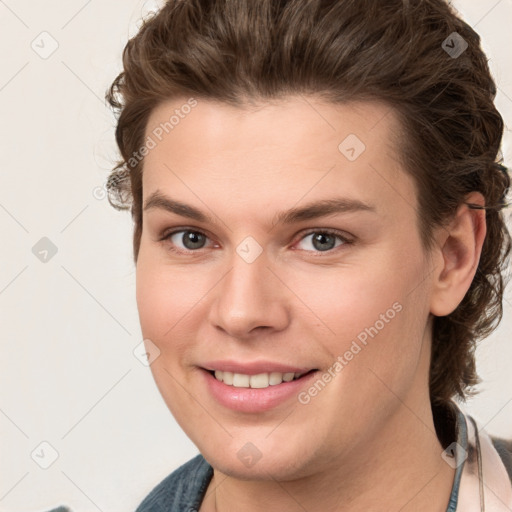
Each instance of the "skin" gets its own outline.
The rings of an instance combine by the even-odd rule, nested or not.
[[[157,385],[173,416],[215,470],[200,511],[358,511],[363,510],[446,511],[455,471],[441,459],[442,448],[435,434],[428,391],[432,315],[447,315],[457,307],[473,280],[485,234],[485,212],[461,206],[451,222],[435,231],[435,248],[427,254],[418,232],[416,191],[413,179],[401,169],[391,137],[400,128],[392,111],[384,104],[365,102],[333,106],[314,97],[291,97],[243,109],[203,100],[144,157],[143,202],[156,190],[213,216],[216,223],[194,221],[157,207],[144,210],[141,244],[137,264],[137,302],[142,332],[161,352],[150,367]],[[403,307],[307,405],[294,398],[264,413],[235,412],[219,404],[207,391],[200,366],[207,360],[228,358],[240,361],[269,360],[326,371],[349,349],[353,340],[397,302]],[[274,225],[277,213],[317,200],[340,197],[362,200],[376,210],[340,213],[286,225]],[[309,230],[340,230],[352,243],[337,239],[336,247],[322,252],[313,243]],[[156,108],[149,119],[147,133],[187,101],[179,97]],[[187,249],[181,232],[164,241],[161,236],[180,229],[192,229],[208,236],[202,249]],[[356,134],[367,148],[351,162],[338,149],[338,145],[350,134]],[[264,250],[254,262],[248,264],[235,250],[247,236],[252,236]],[[247,468],[236,454],[249,441],[257,448],[262,458]],[[483,204],[483,196],[474,192],[467,201]]]

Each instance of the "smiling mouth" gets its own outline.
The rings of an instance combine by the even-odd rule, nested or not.
[[[315,368],[309,371],[301,373],[284,373],[278,372],[262,373],[251,375],[225,371],[215,370],[217,371],[207,370],[215,379],[229,386],[240,388],[247,388],[262,389],[299,379],[313,372],[317,371]]]

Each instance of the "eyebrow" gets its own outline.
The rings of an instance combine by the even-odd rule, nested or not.
[[[298,222],[341,213],[364,212],[377,213],[375,206],[356,199],[336,197],[334,198],[320,200],[309,203],[304,206],[290,209],[290,210],[278,212],[275,217],[274,225],[279,224],[292,224]],[[143,209],[145,211],[155,208],[164,210],[199,222],[215,224],[215,220],[207,214],[192,206],[178,201],[166,196],[158,190],[150,195],[145,202]]]

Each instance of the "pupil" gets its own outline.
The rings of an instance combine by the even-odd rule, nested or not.
[[[204,242],[204,236],[199,233],[188,231],[183,236],[183,242],[185,246],[189,249],[194,249],[201,248]]]
[[[319,233],[313,237],[313,244],[315,248],[321,251],[331,249],[334,247],[334,238],[332,235]],[[328,248],[321,244],[326,244],[327,243]],[[328,242],[325,241],[328,240]]]

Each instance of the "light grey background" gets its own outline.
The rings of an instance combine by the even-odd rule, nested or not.
[[[91,511],[115,512],[132,510],[158,481],[198,452],[174,421],[155,387],[149,370],[132,353],[141,340],[135,298],[135,273],[132,258],[130,214],[113,211],[104,196],[104,182],[117,156],[114,140],[114,119],[104,102],[104,92],[121,68],[121,52],[129,36],[135,35],[140,18],[160,3],[135,0],[96,0],[44,1],[0,0],[0,39],[2,62],[0,73],[0,177],[0,223],[2,238],[0,274],[1,375],[0,396],[0,512],[31,512],[66,503],[74,512]],[[478,366],[484,381],[481,394],[467,405],[467,409],[492,433],[512,437],[512,342],[512,292],[508,288],[505,317],[497,332],[478,349]],[[499,89],[497,104],[508,125],[504,141],[506,164],[511,165],[512,73],[509,50],[512,46],[512,0],[460,0],[454,4],[482,36]],[[49,252],[44,263],[32,252],[44,251],[46,236],[58,250],[54,256]],[[54,449],[59,456],[46,470],[39,466],[51,463]]]

